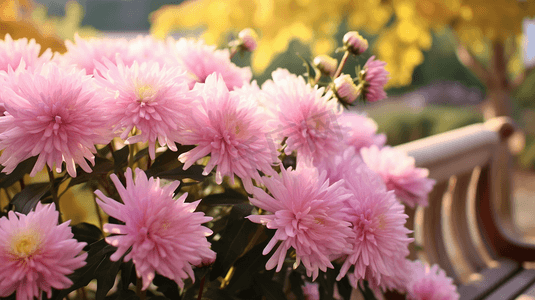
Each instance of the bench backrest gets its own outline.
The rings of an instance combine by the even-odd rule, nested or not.
[[[497,267],[501,258],[509,258],[519,262],[535,260],[535,248],[531,242],[517,231],[512,217],[511,160],[507,143],[515,128],[510,118],[501,117],[412,142],[396,147],[413,156],[417,167],[429,168],[429,176],[437,181],[436,186],[429,196],[429,207],[412,209],[407,206],[408,228],[414,230],[415,242],[411,250],[412,259],[418,258],[431,264],[438,264],[459,284],[466,284],[481,279],[480,270]]]

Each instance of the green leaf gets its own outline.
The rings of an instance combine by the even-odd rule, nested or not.
[[[234,205],[230,213],[227,217],[228,221],[226,227],[221,234],[221,239],[212,245],[213,250],[218,254],[211,273],[210,280],[213,280],[220,276],[224,276],[229,269],[236,260],[243,252],[247,246],[251,237],[261,225],[253,223],[247,219],[245,217],[251,214],[253,207],[249,204],[243,204]]]
[[[346,300],[349,300],[351,296],[352,290],[353,289],[349,282],[348,277],[346,276],[344,276],[341,280],[337,282],[338,291],[341,296]]]
[[[369,287],[368,282],[365,280],[363,280],[361,282],[363,283],[358,285],[358,288],[364,297],[365,300],[377,300],[374,293],[373,292]]]
[[[92,168],[92,172],[88,173],[79,167],[77,169],[77,176],[71,179],[68,186],[70,187],[73,186],[90,181],[92,179],[100,175],[106,175],[110,172],[114,170],[114,164],[111,160],[104,158],[99,157],[95,157],[95,164]]]
[[[129,146],[127,145],[122,148],[113,152],[114,164],[116,170],[121,169],[127,165],[128,163],[128,159],[130,152]]]
[[[183,170],[183,166],[169,170],[152,168],[146,171],[147,177],[156,177],[164,179],[176,180],[180,180],[186,178],[192,179],[198,181],[203,181],[206,176],[202,175],[203,170],[204,166],[194,165],[188,168],[187,170]]]
[[[249,251],[244,255],[237,260],[234,264],[235,271],[226,289],[230,292],[234,294],[238,291],[248,289],[253,283],[253,275],[261,271],[265,270],[265,265],[269,259],[269,255],[263,255],[262,253],[263,249],[267,246],[268,242],[267,240],[255,246]]]
[[[45,194],[49,190],[50,184],[46,182],[44,183],[37,183],[28,185],[20,192],[16,194],[13,198],[11,202],[15,207],[15,211],[20,212],[24,214],[28,214],[32,210],[33,210],[39,201]]]
[[[74,238],[80,242],[85,242],[89,245],[94,243],[103,238],[101,230],[97,226],[87,223],[83,222],[70,227],[74,235]]]
[[[109,296],[105,297],[105,300],[138,300],[140,299],[133,290],[120,290],[115,293]],[[155,298],[150,298],[153,299]]]
[[[122,264],[120,269],[121,273],[121,277],[120,279],[118,288],[124,290],[128,290],[128,288],[130,284],[131,283],[135,285],[137,277],[136,276],[133,261],[131,260],[127,262]]]
[[[24,177],[24,175],[29,174],[33,168],[37,159],[37,156],[26,159],[17,165],[17,166],[10,174],[0,173],[0,188],[5,188],[9,187]]]
[[[85,266],[76,270],[73,274],[69,275],[68,277],[74,284],[69,288],[62,290],[55,299],[59,300],[64,298],[71,292],[79,288],[86,286],[92,279],[97,279],[97,289],[96,300],[104,299],[106,294],[113,286],[117,274],[121,264],[122,258],[116,262],[111,261],[109,258],[116,250],[116,248],[106,243],[104,239],[102,239],[90,245]]]
[[[279,283],[272,280],[271,277],[266,274],[255,274],[254,277],[255,284],[261,288],[263,297],[267,300],[282,300],[287,299],[283,291],[283,286]]]
[[[232,189],[226,189],[225,192],[217,194],[213,194],[203,198],[202,201],[203,204],[212,206],[219,205],[234,205],[243,203],[248,202],[248,197]]]
[[[171,299],[180,299],[182,298],[177,284],[172,280],[163,276],[156,274],[154,279],[152,283],[157,286],[157,291],[162,293],[167,297]]]
[[[183,153],[195,148],[195,146],[185,146],[176,144],[177,148],[176,152],[172,151],[169,149],[157,156],[151,166],[151,169],[166,168],[170,169],[169,166],[174,166],[174,168],[181,164],[178,160],[178,156]]]
[[[301,274],[299,272],[293,271],[292,271],[289,276],[290,288],[292,292],[295,296],[297,300],[305,300],[305,297],[302,289],[304,285],[305,284]]]

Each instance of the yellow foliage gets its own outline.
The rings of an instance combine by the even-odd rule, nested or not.
[[[389,84],[396,86],[410,84],[413,69],[423,61],[422,50],[428,50],[432,43],[432,30],[440,30],[446,27],[451,28],[458,37],[458,41],[466,44],[471,51],[482,58],[488,55],[488,42],[493,41],[505,42],[510,36],[516,39],[521,35],[523,18],[535,15],[535,1],[503,0],[365,0],[360,1],[348,0],[204,0],[190,1],[177,6],[165,6],[153,13],[151,32],[161,38],[178,29],[201,27],[207,29],[202,36],[210,43],[221,42],[227,32],[236,32],[247,27],[255,28],[261,35],[257,51],[253,54],[252,63],[254,72],[261,72],[267,67],[274,56],[286,50],[292,39],[298,39],[304,42],[311,43],[313,55],[328,53],[336,47],[338,41],[334,41],[332,37],[341,21],[346,19],[351,30],[364,29],[370,33],[379,35],[377,44],[375,48],[378,58],[387,62],[392,78]],[[510,70],[519,68],[518,62],[512,62],[516,66],[509,66]]]

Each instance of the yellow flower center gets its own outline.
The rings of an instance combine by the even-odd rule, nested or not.
[[[40,243],[39,234],[33,230],[28,230],[30,231],[20,233],[20,234],[14,236],[12,240],[11,247],[12,253],[20,258],[25,258],[30,256],[36,252]]]
[[[147,84],[143,85],[137,86],[136,91],[136,95],[138,98],[140,102],[144,102],[146,98],[150,98],[154,96],[155,95],[157,91],[149,84]]]

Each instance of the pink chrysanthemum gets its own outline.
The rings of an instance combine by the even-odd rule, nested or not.
[[[117,63],[116,58],[119,56],[125,65],[130,66],[137,59],[136,56],[130,53],[128,40],[124,39],[96,38],[84,39],[75,34],[74,39],[74,43],[68,40],[65,43],[67,50],[63,55],[54,57],[61,65],[74,65],[80,69],[85,69],[87,74],[93,74],[95,67],[95,61],[103,63],[105,58],[115,63]]]
[[[253,222],[264,224],[269,229],[276,229],[275,234],[262,253],[266,255],[280,242],[276,250],[266,264],[266,269],[270,270],[277,266],[276,272],[281,270],[288,250],[294,247],[296,255],[296,266],[303,262],[308,276],[312,276],[314,281],[317,277],[320,269],[325,272],[328,268],[334,268],[330,260],[348,251],[351,247],[348,241],[353,235],[349,222],[345,221],[347,217],[344,207],[344,201],[352,196],[343,187],[343,181],[339,181],[330,185],[325,172],[319,174],[315,168],[299,165],[296,171],[286,170],[281,166],[281,175],[268,178],[264,178],[264,183],[271,195],[259,188],[254,188],[254,198],[249,198],[252,204],[270,213],[265,215],[253,215],[246,217]]]
[[[95,191],[99,206],[109,215],[125,223],[124,225],[110,224],[104,224],[104,232],[115,234],[107,237],[105,241],[119,249],[109,258],[113,261],[117,261],[131,248],[130,252],[123,258],[125,262],[132,259],[136,267],[137,276],[143,280],[143,291],[147,288],[155,277],[155,272],[175,281],[180,287],[184,287],[183,280],[189,277],[194,281],[195,279],[192,267],[200,265],[207,261],[211,262],[215,260],[216,253],[212,251],[206,236],[212,235],[212,231],[200,224],[213,220],[202,212],[194,212],[200,200],[190,203],[185,202],[187,192],[174,201],[173,194],[179,184],[179,180],[160,188],[160,179],[148,178],[141,169],[135,169],[136,177],[134,182],[131,168],[126,171],[126,189],[116,175],[112,173],[111,177],[124,204],[107,197],[99,190]]]
[[[185,70],[176,67],[172,68],[162,67],[156,62],[143,63],[139,65],[136,60],[131,67],[126,67],[119,57],[116,64],[104,58],[104,65],[96,62],[96,71],[94,75],[97,83],[101,88],[101,94],[111,122],[114,127],[113,131],[122,130],[121,138],[130,144],[145,142],[149,142],[149,152],[151,159],[155,159],[155,145],[157,139],[161,147],[166,145],[173,151],[177,150],[175,144],[178,140],[179,123],[189,112],[189,105],[197,98],[189,89],[190,79]],[[127,138],[134,127],[139,131],[137,135]]]
[[[454,284],[452,279],[446,276],[445,272],[437,265],[430,266],[419,261],[416,261],[409,263],[411,267],[411,274],[407,289],[407,295],[409,300],[458,300],[460,297]]]
[[[91,168],[86,161],[87,158],[94,165],[95,144],[108,144],[110,136],[105,113],[97,95],[95,94],[92,79],[81,71],[63,69],[53,63],[49,63],[38,68],[34,71],[9,71],[4,86],[0,87],[0,102],[4,103],[6,111],[4,116],[0,117],[0,147],[3,151],[0,157],[0,163],[5,166],[2,172],[11,173],[20,162],[32,156],[39,156],[29,176],[33,176],[44,167],[45,163],[51,168],[55,168],[57,172],[61,172],[63,162],[65,162],[67,171],[72,177],[76,176],[75,164],[80,165],[84,171],[91,172]]]
[[[337,278],[339,280],[346,274],[350,267],[354,265],[354,273],[349,275],[350,282],[355,288],[360,280],[367,280],[372,288],[379,287],[385,289],[401,288],[390,285],[403,282],[402,278],[396,281],[395,277],[406,276],[400,273],[400,265],[409,253],[408,246],[413,239],[406,237],[411,231],[404,227],[405,222],[408,217],[404,212],[404,206],[397,201],[393,191],[387,191],[379,176],[364,165],[360,165],[353,176],[346,176],[347,186],[352,193],[352,197],[345,202],[348,207],[348,219],[352,224],[355,236],[351,242],[353,246],[351,252],[346,259]]]
[[[86,243],[80,242],[74,239],[68,221],[58,225],[58,218],[59,214],[55,209],[55,204],[45,205],[38,203],[35,209],[26,215],[10,211],[7,217],[0,218],[0,297],[6,297],[16,291],[16,300],[22,300],[26,299],[32,300],[36,297],[41,300],[41,293],[46,292],[49,299],[52,295],[52,288],[63,289],[70,287],[73,283],[66,275],[72,274],[75,270],[85,265],[86,254],[81,252]]]
[[[167,43],[161,40],[155,38],[151,35],[140,35],[128,42],[128,57],[134,57],[136,61],[140,64],[144,62],[158,62],[160,66],[168,65],[168,67],[180,64],[179,60],[175,53],[174,54]],[[191,77],[191,81],[194,81],[194,76],[188,75]]]
[[[314,166],[318,168],[318,170],[322,171],[326,171],[327,178],[332,182],[335,182],[346,178],[351,176],[355,176],[355,171],[358,171],[364,163],[360,157],[357,153],[352,147],[348,147],[342,152],[336,155],[333,155],[322,160],[314,163]],[[350,182],[345,181],[346,186]],[[378,180],[382,180],[379,177]]]
[[[344,132],[344,140],[346,144],[354,148],[357,154],[359,153],[361,148],[375,145],[382,148],[386,142],[386,134],[377,134],[377,123],[372,119],[363,114],[348,111],[343,113],[339,118],[339,123]]]
[[[232,182],[235,174],[241,178],[247,191],[252,189],[252,178],[261,183],[261,178],[258,171],[271,175],[276,174],[272,168],[272,164],[277,162],[277,154],[276,147],[267,134],[266,125],[262,122],[263,116],[259,111],[256,103],[240,96],[238,92],[229,92],[220,74],[213,74],[207,78],[205,84],[196,84],[194,91],[199,91],[202,95],[203,101],[192,110],[190,115],[186,120],[188,124],[181,134],[181,143],[185,145],[198,145],[196,148],[180,155],[179,160],[184,163],[185,170],[198,160],[210,154],[210,159],[202,174],[208,175],[213,168],[217,166],[215,179],[218,184],[222,183],[223,176],[229,176]]]
[[[418,205],[425,207],[428,203],[428,194],[433,188],[436,180],[428,178],[429,170],[422,168],[416,168],[414,158],[410,157],[405,153],[388,146],[381,149],[374,145],[369,148],[362,148],[361,153],[362,159],[371,169],[381,175],[386,185],[389,190],[394,190],[397,197],[402,201],[411,207]]]
[[[384,66],[387,64],[383,61],[375,60],[375,56],[371,56],[365,64],[363,68],[363,72],[365,72],[364,81],[364,97],[367,101],[372,102],[378,101],[386,98],[387,96],[384,87],[388,81],[389,72],[385,70]]]
[[[0,40],[0,70],[7,71],[9,65],[13,69],[17,69],[22,60],[24,61],[26,68],[31,69],[50,61],[52,54],[51,49],[46,49],[42,55],[39,55],[41,47],[34,39],[29,40],[25,38],[14,40],[12,38],[9,34],[5,34],[4,40]]]
[[[177,41],[170,39],[169,42],[171,48],[174,48],[176,54],[187,70],[194,74],[200,83],[204,83],[208,76],[215,72],[221,75],[228,89],[232,90],[237,87],[240,87],[244,84],[251,81],[252,73],[249,67],[241,68],[231,62],[228,49],[216,50],[216,46],[207,45],[201,40],[198,41],[190,39],[182,38]]]
[[[262,86],[262,90],[272,99],[274,112],[278,129],[273,132],[281,139],[287,137],[284,153],[289,154],[297,150],[297,158],[301,161],[308,161],[319,160],[339,152],[343,136],[337,121],[340,112],[337,102],[330,93],[323,95],[324,89],[311,86],[305,83],[304,77],[292,75],[287,70],[279,69],[272,73],[273,81],[268,81]]]

